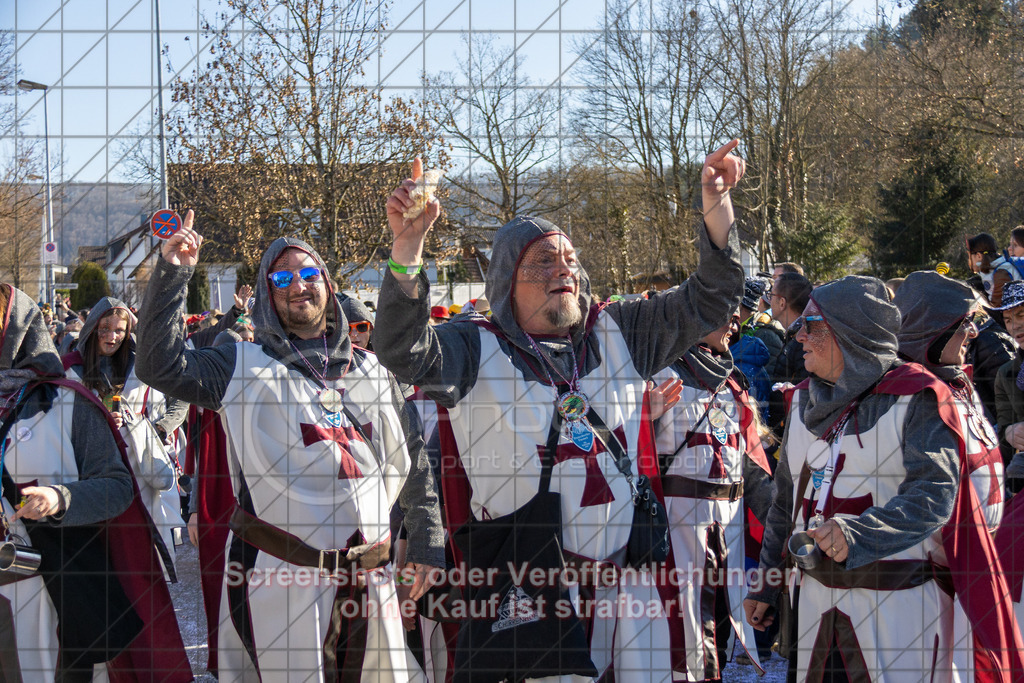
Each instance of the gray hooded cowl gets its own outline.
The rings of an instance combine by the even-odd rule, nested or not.
[[[335,288],[322,258],[308,243],[292,238],[278,238],[272,242],[262,257],[255,289],[255,300],[251,314],[255,331],[255,343],[260,344],[268,353],[306,376],[311,376],[311,372],[296,352],[297,349],[318,373],[324,368],[324,337],[318,337],[308,340],[290,338],[283,328],[275,308],[271,289],[272,285],[268,279],[271,267],[286,249],[295,248],[307,253],[323,270],[327,301],[327,330],[326,345],[328,358],[327,377],[336,378],[343,374],[352,356],[352,348],[348,334],[348,324],[344,313],[335,295]]]
[[[88,399],[75,395],[70,439],[78,472],[78,479],[58,481],[51,484],[63,499],[66,512],[60,519],[49,518],[52,522],[66,526],[93,524],[113,517],[124,511],[131,502],[133,493],[131,477],[121,458],[106,418]],[[0,332],[0,393],[17,391],[35,377],[64,378],[63,367],[38,306],[25,293],[11,286],[0,284],[10,289],[10,303],[3,313],[3,328]],[[25,419],[50,410],[57,391],[56,387],[48,386],[41,391],[31,393],[23,402],[19,419]]]
[[[343,294],[338,294],[338,298],[341,303],[342,309],[347,319],[348,323],[360,322],[365,321],[373,324],[375,319],[371,311],[359,300]]]
[[[113,297],[103,297],[92,307],[79,335],[76,348],[83,352],[92,339],[100,321],[106,314],[115,309],[123,309],[128,313],[129,319],[127,334],[125,341],[134,345],[134,334],[139,320],[124,302]]]
[[[524,216],[515,218],[497,231],[495,238],[485,288],[485,295],[491,306],[491,319],[501,330],[510,343],[531,356],[537,357],[526,334],[517,323],[514,312],[514,282],[519,263],[529,246],[538,240],[549,235],[565,235],[563,231],[552,223],[543,219]],[[577,275],[579,286],[578,303],[585,322],[591,303],[591,288],[589,276],[582,266],[578,266]],[[584,332],[584,324],[579,324],[571,332],[573,346],[577,348]],[[571,369],[571,359],[567,358],[569,362],[558,371],[565,373]]]
[[[0,285],[8,287],[10,291],[10,302],[4,314],[3,326],[0,332],[0,372],[4,373],[5,380],[12,380],[17,377],[26,378],[33,376],[62,377],[64,373],[62,365],[40,310],[30,297],[20,290],[8,285]]]
[[[894,303],[899,310],[902,322],[898,337],[900,355],[910,361],[922,364],[943,380],[949,382],[966,380],[966,375],[960,365],[938,365],[929,361],[929,351],[935,343],[949,336],[968,314],[975,303],[973,292],[966,284],[931,271],[920,271],[909,274],[895,295]]]
[[[113,297],[103,297],[91,308],[81,331],[75,348],[84,356],[89,345],[97,342],[96,331],[101,319],[111,311],[118,309],[125,310],[128,314],[129,318],[127,330],[123,343],[128,344],[131,350],[131,355],[126,371],[126,376],[120,380],[125,382],[132,372],[135,360],[135,340],[134,333],[137,326],[137,319],[124,302]],[[110,357],[102,357],[98,359],[101,372],[108,382],[110,386],[114,386],[113,370]],[[79,365],[79,377],[83,374]]]
[[[897,362],[897,334],[900,328],[900,312],[889,300],[885,285],[879,279],[863,276],[848,276],[815,289],[810,296],[834,334],[844,360],[844,370],[835,385],[812,375],[806,403],[800,406],[803,422],[815,436],[821,437],[835,421],[845,408],[873,387]]]

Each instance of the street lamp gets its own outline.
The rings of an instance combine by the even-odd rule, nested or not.
[[[47,85],[21,78],[16,84],[19,89],[27,91],[41,90],[43,94],[44,112],[44,132],[45,166],[46,208],[46,242],[53,242],[52,198],[48,136],[48,112],[46,95],[49,89]],[[52,305],[52,267],[48,262],[44,267],[44,300]]]

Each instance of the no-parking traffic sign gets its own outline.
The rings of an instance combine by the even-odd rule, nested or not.
[[[161,239],[167,239],[174,235],[182,226],[182,221],[179,215],[175,211],[168,209],[162,209],[155,212],[150,221],[150,226],[154,235]]]
[[[43,265],[56,265],[59,260],[59,255],[57,245],[55,242],[45,242],[43,245],[41,259]]]

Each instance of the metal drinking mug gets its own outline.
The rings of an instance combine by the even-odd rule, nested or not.
[[[12,541],[5,541],[0,546],[0,572],[8,572],[26,575],[36,574],[41,562],[41,553],[32,547],[16,543]]]
[[[793,558],[796,565],[802,569],[809,570],[816,568],[822,559],[823,554],[813,538],[807,532],[801,531],[792,535],[788,542],[789,553]]]

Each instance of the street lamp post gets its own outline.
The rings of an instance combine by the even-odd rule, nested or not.
[[[162,71],[162,49],[160,23],[160,7],[159,0],[154,0],[154,7],[157,49],[157,62],[158,128],[160,155],[160,163],[161,199],[160,208],[169,208],[166,155],[166,142],[164,124],[163,88]]]
[[[48,135],[48,116],[47,99],[48,85],[23,79],[17,82],[18,88],[27,91],[39,90],[43,91],[44,115],[44,136],[45,170],[46,208],[46,242],[53,242],[52,195],[50,172],[49,144]],[[44,300],[52,305],[52,267],[48,262],[44,267]]]

